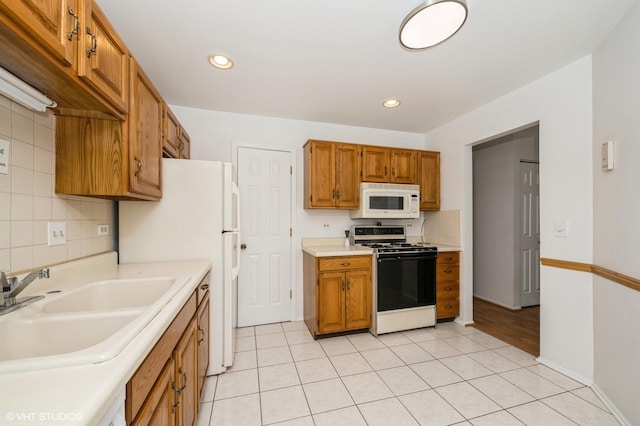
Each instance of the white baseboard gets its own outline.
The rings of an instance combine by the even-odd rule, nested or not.
[[[480,296],[474,294],[473,297],[493,304],[499,306],[503,307],[510,310],[519,310],[522,308],[519,306],[509,306],[491,299]]]
[[[455,322],[463,326],[469,326],[474,324],[474,321],[464,321],[459,318],[461,317],[456,317],[454,321]]]
[[[606,405],[609,410],[619,423],[626,426],[632,426],[630,422],[626,418],[617,408],[613,403],[599,387],[595,383],[591,386],[593,390],[602,402]]]
[[[592,387],[593,385],[593,380],[585,377],[556,364],[542,357],[538,357],[536,360],[542,364],[567,376],[587,386]]]

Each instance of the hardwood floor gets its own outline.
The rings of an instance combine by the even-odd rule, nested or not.
[[[539,325],[540,311],[540,307],[538,306],[523,308],[519,310],[511,310],[474,297],[474,327],[486,333],[491,335],[535,356],[539,356],[540,329]]]

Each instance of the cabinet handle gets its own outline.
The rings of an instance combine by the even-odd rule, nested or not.
[[[134,157],[134,161],[135,165],[134,174],[136,176],[138,176],[141,171],[143,166],[141,160],[140,160],[136,157]]]
[[[385,166],[384,173],[385,178],[387,175],[387,166]]]
[[[180,401],[178,401],[174,404],[173,404],[171,408],[173,414],[175,412],[176,408],[180,405]]]
[[[340,199],[340,192],[339,189],[336,193],[336,199]]]
[[[91,47],[87,52],[87,57],[90,58],[92,54],[96,52],[97,48],[97,37],[91,32],[91,28],[90,27],[86,27],[86,31],[89,36],[91,37],[92,41]]]
[[[452,305],[445,305],[445,309],[452,309]]]
[[[345,283],[346,282],[342,281],[342,291],[345,291]]]
[[[179,372],[179,374],[182,375],[183,379],[184,379],[184,383],[181,387],[176,389],[174,385],[174,388],[178,394],[179,395],[183,392],[186,387],[187,383],[187,375],[180,367]]]
[[[448,269],[443,271],[446,273],[450,273],[453,271],[450,269]]]
[[[204,329],[198,326],[198,333],[202,333],[202,338],[199,338],[198,342],[198,346],[199,345],[205,340],[204,337],[205,334]]]
[[[199,287],[203,290],[208,290],[209,288],[209,284],[204,284]]]
[[[447,257],[446,256],[445,261],[450,262],[454,259],[451,257]]]
[[[452,291],[451,287],[448,287],[443,290],[447,291]]]
[[[68,14],[72,16],[74,20],[73,30],[68,33],[67,37],[69,41],[72,41],[74,35],[77,35],[79,30],[79,20],[78,16],[70,6],[68,9]]]
[[[351,281],[347,280],[347,290],[350,290],[350,282]]]
[[[341,263],[341,266],[345,267],[350,266],[350,263],[348,262],[344,262],[346,263]]]
[[[393,167],[392,170],[392,174],[395,178],[396,174],[395,167]]]

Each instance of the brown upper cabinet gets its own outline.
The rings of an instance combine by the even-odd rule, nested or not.
[[[362,147],[362,182],[369,182],[395,183],[408,184],[413,184],[417,183],[416,172],[416,155],[417,151],[413,150],[391,148],[366,145]]]
[[[305,183],[304,208],[334,208],[355,209],[359,206],[360,154],[359,145],[344,143],[314,140],[309,140],[304,146],[304,158],[305,162],[304,173]]]
[[[180,131],[179,144],[178,148],[179,150],[180,158],[186,159],[190,159],[190,146],[191,148],[190,138],[183,126],[180,126]]]
[[[188,159],[190,156],[190,137],[184,128],[180,123],[166,103],[163,104],[163,130],[162,134],[163,142],[162,144],[163,156],[170,158],[179,158]]]
[[[420,210],[440,210],[440,153],[429,151],[418,151],[417,168],[418,180],[420,187]]]

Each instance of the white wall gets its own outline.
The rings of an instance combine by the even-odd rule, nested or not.
[[[592,259],[593,200],[592,193],[592,114],[591,57],[588,56],[463,116],[427,134],[427,148],[441,151],[442,209],[461,209],[464,258],[461,275],[461,322],[472,321],[472,309],[472,188],[471,145],[488,140],[539,121],[541,191],[541,256],[590,263]],[[592,277],[588,274],[543,267],[541,271],[541,360],[587,382],[593,379],[593,346]],[[554,220],[568,220],[570,233],[568,238],[554,238],[553,233]]]
[[[317,139],[377,145],[405,147],[415,149],[424,149],[424,135],[412,133],[346,126],[324,123],[298,121],[212,111],[175,106],[170,106],[179,120],[185,127],[191,138],[191,155],[193,159],[235,162],[238,154],[233,152],[240,146],[276,148],[292,151],[294,160],[294,211],[292,219],[293,229],[293,248],[295,267],[293,287],[295,300],[295,310],[294,319],[303,319],[302,299],[302,261],[301,238],[322,237],[344,237],[344,231],[356,222],[350,219],[348,210],[306,210],[302,208],[303,190],[303,146],[308,139]],[[420,235],[421,219],[402,221],[386,221],[386,223],[396,223],[409,224],[408,233],[411,237]],[[357,223],[371,223],[364,220]]]
[[[640,277],[640,263],[638,259],[638,243],[640,239],[640,194],[638,187],[640,180],[640,169],[637,164],[640,154],[640,7],[636,6],[593,54],[594,135],[593,142],[594,162],[594,264],[637,278]],[[640,406],[637,401],[640,394],[640,342],[637,327],[640,322],[640,292],[613,283],[598,277],[594,281],[594,306],[595,384],[624,415],[631,424],[640,424]],[[600,170],[600,146],[606,140],[615,140],[615,170],[607,172]]]

